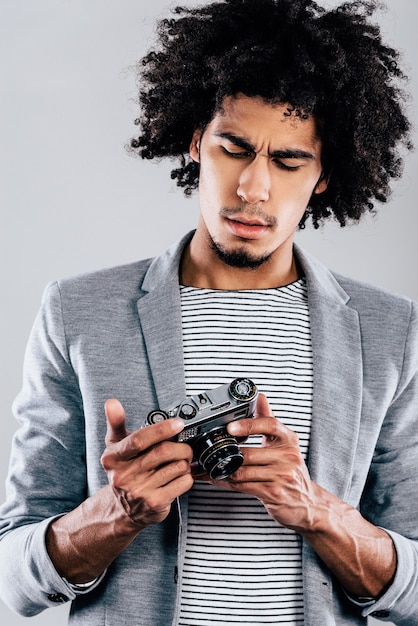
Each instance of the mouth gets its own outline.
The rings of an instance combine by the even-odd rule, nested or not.
[[[253,240],[261,238],[269,228],[269,225],[258,219],[254,218],[247,219],[241,216],[234,217],[226,217],[226,221],[229,229],[234,235],[242,239],[248,239]]]
[[[269,225],[260,219],[252,218],[246,218],[245,216],[241,216],[235,217],[231,216],[226,218],[229,219],[229,220],[240,223],[246,226],[257,226],[266,227]]]

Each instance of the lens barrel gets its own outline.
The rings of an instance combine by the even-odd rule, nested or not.
[[[224,428],[220,428],[206,433],[194,441],[193,446],[195,457],[210,477],[217,480],[226,478],[239,468],[243,462],[243,456],[234,437],[228,434]]]

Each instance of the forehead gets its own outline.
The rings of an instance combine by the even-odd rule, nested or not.
[[[314,116],[301,117],[289,104],[274,104],[267,102],[260,97],[251,97],[240,94],[225,98],[222,105],[213,117],[209,127],[214,133],[228,132],[248,140],[255,144],[260,142],[264,143],[302,142],[313,148],[321,143]]]

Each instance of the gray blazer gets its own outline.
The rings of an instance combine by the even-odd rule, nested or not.
[[[181,526],[187,522],[187,496],[182,497],[165,522],[146,529],[116,560],[94,590],[77,596],[55,570],[45,549],[45,530],[52,519],[72,509],[108,482],[100,463],[105,434],[104,402],[110,397],[118,397],[126,408],[129,429],[139,428],[150,409],[170,406],[185,396],[178,273],[180,256],[190,234],[157,258],[61,281],[48,287],[28,345],[23,388],[13,407],[21,425],[14,439],[6,502],[0,510],[0,595],[12,609],[29,616],[67,600],[73,600],[70,623],[86,626],[165,626],[176,625],[178,581],[182,571],[183,537]],[[366,518],[390,531],[398,553],[398,572],[388,592],[372,607],[363,609],[363,615],[373,614],[402,626],[418,625],[418,326],[417,305],[409,300],[328,272],[324,266],[295,247],[296,253],[307,279],[314,360],[313,419],[308,463],[312,479],[353,506],[359,507]],[[307,543],[303,545],[305,626],[362,624],[366,621]]]

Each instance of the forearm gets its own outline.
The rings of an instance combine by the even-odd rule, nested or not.
[[[89,582],[97,578],[130,543],[144,527],[129,518],[110,486],[106,486],[98,492],[84,501],[81,505],[69,513],[57,519],[49,526],[46,539],[47,549],[50,557],[59,574],[70,582],[76,584]]]
[[[308,530],[299,530],[300,534],[305,538],[337,578],[348,593],[355,596],[378,597],[389,586],[395,575],[397,563],[396,551],[391,537],[383,530],[369,523],[357,510],[343,502],[317,485],[313,485],[316,496],[316,504],[311,526]]]

